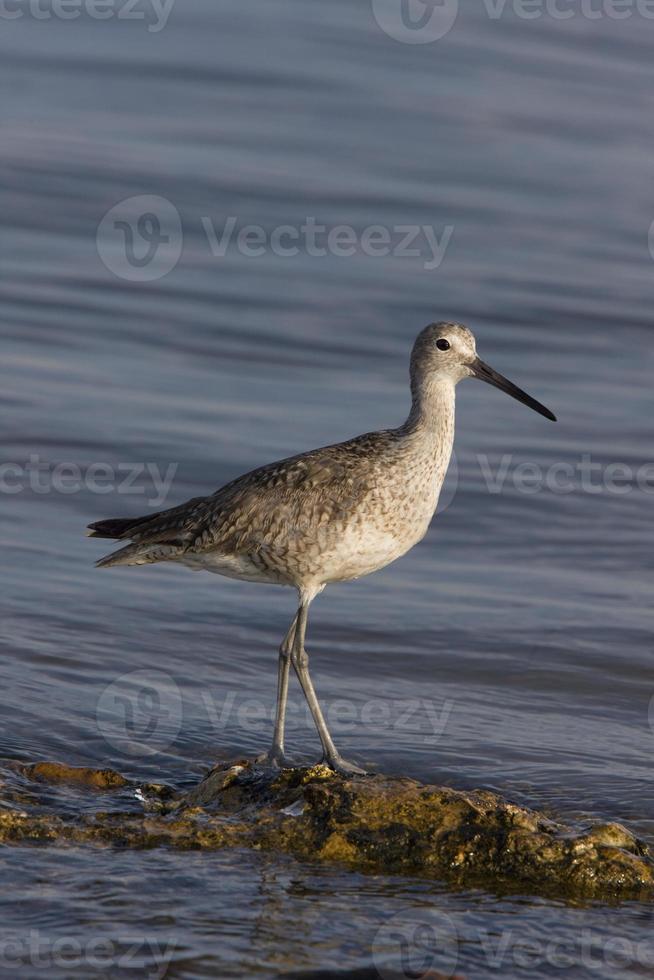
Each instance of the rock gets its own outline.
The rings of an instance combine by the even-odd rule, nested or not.
[[[87,786],[96,789],[114,789],[129,785],[129,781],[120,774],[110,769],[104,769],[100,770],[86,767],[75,767],[55,762],[38,762],[33,764],[24,766],[16,766],[16,769],[29,779],[59,783],[63,782]]]
[[[244,759],[235,764],[218,764],[192,791],[172,797],[170,787],[146,787],[142,790],[160,789],[155,811],[117,812],[48,817],[15,810],[0,812],[0,842],[38,840],[112,843],[133,847],[218,848],[240,846],[290,853],[301,859],[340,864],[362,872],[410,875],[446,880],[463,887],[480,887],[492,891],[525,891],[559,897],[654,898],[654,867],[645,845],[619,824],[600,824],[583,830],[567,827],[485,791],[467,792],[379,775],[344,779],[325,766],[277,771],[264,769]],[[104,774],[112,787],[128,786],[128,781],[112,771],[74,770],[54,764],[41,763],[21,769],[32,778],[63,777],[63,772]],[[102,787],[104,778],[88,776],[70,781]],[[146,794],[136,789],[135,798],[143,802]]]

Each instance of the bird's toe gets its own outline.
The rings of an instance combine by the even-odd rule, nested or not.
[[[324,758],[323,762],[333,770],[339,774],[345,776],[364,776],[368,774],[366,770],[355,764],[344,759],[339,755],[331,758]]]
[[[269,751],[258,756],[255,760],[256,764],[265,767],[270,768],[281,769],[290,768],[290,764],[282,750],[274,748]]]

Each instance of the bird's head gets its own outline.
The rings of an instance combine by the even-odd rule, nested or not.
[[[455,384],[466,378],[471,377],[484,381],[498,388],[552,421],[556,421],[554,414],[548,409],[489,366],[478,357],[474,335],[466,326],[457,323],[440,322],[427,325],[416,338],[411,357],[411,375],[414,385],[426,380],[448,380]]]

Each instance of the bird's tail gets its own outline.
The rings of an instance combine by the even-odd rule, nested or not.
[[[189,514],[197,520],[202,516],[203,508],[212,498],[197,497],[178,506],[153,514],[132,518],[117,518],[98,521],[88,526],[87,536],[122,540],[126,546],[100,559],[97,563],[97,567],[108,567],[114,565],[139,565],[169,560],[178,556],[185,551],[195,532],[192,521],[189,528]]]
[[[127,532],[138,524],[143,522],[143,517],[133,519],[108,519],[99,521],[88,525],[87,536],[115,539],[122,538]]]
[[[96,567],[110,567],[116,565],[136,565],[147,564],[165,560],[178,553],[180,549],[178,544],[154,541],[134,541],[96,561]],[[129,539],[148,519],[140,518],[133,519],[108,519],[89,524],[87,531],[87,536],[114,539]]]
[[[159,543],[132,543],[105,556],[96,562],[96,567],[103,568],[119,565],[143,565],[167,560],[179,553],[181,549],[174,545]]]

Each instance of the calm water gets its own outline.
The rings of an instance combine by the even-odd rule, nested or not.
[[[571,820],[616,819],[654,840],[653,734],[647,717],[652,685],[651,396],[654,265],[648,249],[652,196],[651,57],[654,23],[645,19],[489,17],[482,4],[462,10],[450,34],[429,45],[399,43],[379,27],[368,4],[178,0],[165,27],[123,18],[38,19],[26,4],[0,31],[4,139],[0,153],[5,270],[2,286],[2,459],[2,560],[1,757],[115,767],[132,777],[188,784],[219,756],[261,751],[270,737],[277,646],[293,613],[293,594],[163,567],[94,572],[92,562],[107,549],[82,537],[88,521],[169,507],[271,459],[402,420],[407,408],[407,356],[417,328],[436,318],[460,318],[476,331],[482,356],[558,412],[556,427],[488,387],[468,382],[459,389],[456,459],[440,516],[414,553],[370,579],[330,589],[314,604],[309,636],[316,683],[341,750],[371,767],[462,787],[488,787]],[[185,854],[14,848],[3,851],[1,966],[15,976],[261,977],[368,965],[395,954],[387,934],[398,928],[421,963],[415,930],[430,913],[458,943],[458,971],[465,976],[650,976],[654,967],[651,906],[569,906],[525,897],[451,892],[435,883],[365,877],[250,853]],[[99,236],[109,269],[95,248],[98,224],[116,203],[141,194],[165,198],[180,216],[181,233],[155,210],[177,265],[159,279],[125,264],[125,237]],[[355,255],[264,252],[254,257],[233,241],[220,256],[209,247],[232,216],[236,235],[245,226],[351,225],[358,242]],[[294,688],[287,744],[299,761],[317,757],[317,742]],[[421,231],[412,256],[396,254],[402,226],[429,226],[446,250],[439,265]],[[393,254],[365,255],[361,236],[371,224],[389,229]],[[80,804],[64,791],[46,791],[39,802],[59,809]],[[172,487],[159,494],[151,476],[175,472]],[[452,967],[450,944],[438,964]]]

